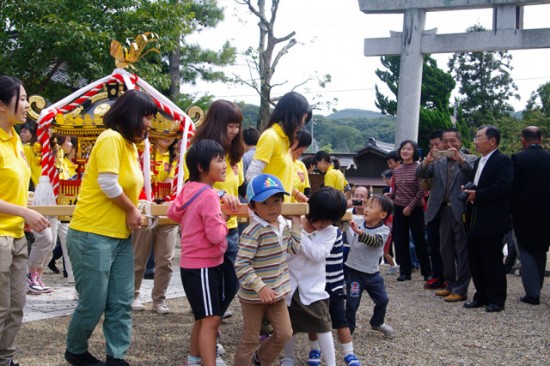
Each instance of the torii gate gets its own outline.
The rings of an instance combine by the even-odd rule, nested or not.
[[[550,0],[387,0],[358,0],[360,9],[363,13],[404,13],[402,33],[390,32],[390,38],[380,38],[364,39],[364,56],[401,55],[397,111],[397,124],[395,138],[396,145],[406,139],[418,140],[418,134],[423,58],[423,54],[508,50],[546,48],[550,48],[550,28],[523,30],[523,7],[527,5],[550,4]],[[493,8],[493,24],[492,31],[437,35],[437,29],[424,31],[426,15],[427,11],[461,10],[462,9]]]

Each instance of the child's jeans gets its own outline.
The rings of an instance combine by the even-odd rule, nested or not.
[[[241,302],[243,321],[243,332],[235,354],[234,365],[239,365],[246,366],[250,365],[253,353],[258,348],[256,355],[262,365],[270,365],[274,363],[283,349],[285,344],[292,336],[292,328],[286,303],[284,298],[273,304],[261,304],[257,303]],[[265,313],[273,329],[273,333],[265,342],[260,345],[259,337],[262,319]]]
[[[351,333],[354,332],[356,325],[356,313],[359,307],[363,291],[367,292],[375,304],[370,324],[373,328],[383,324],[386,312],[387,305],[389,301],[385,288],[383,279],[379,272],[371,274],[360,272],[348,267],[347,292],[346,315]]]

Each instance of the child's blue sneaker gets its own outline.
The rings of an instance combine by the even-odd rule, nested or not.
[[[346,365],[347,366],[361,366],[361,363],[356,356],[352,353],[347,355],[344,358]]]
[[[307,364],[307,366],[320,366],[321,364],[321,351],[319,350],[311,350],[309,353]]]

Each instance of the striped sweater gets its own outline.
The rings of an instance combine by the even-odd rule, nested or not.
[[[343,247],[342,232],[338,229],[336,239],[333,247],[329,255],[326,259],[326,288],[329,293],[344,288],[343,256]]]
[[[424,190],[422,188],[420,179],[416,177],[416,170],[419,165],[416,161],[410,164],[402,164],[398,167],[394,169],[393,174],[394,190],[390,193],[390,197],[394,202],[394,206],[405,207],[410,207],[411,210],[417,207],[422,207],[423,205]]]
[[[261,303],[258,293],[264,286],[268,286],[278,293],[277,301],[283,299],[291,290],[287,260],[287,253],[296,254],[300,247],[301,227],[296,225],[290,228],[283,217],[279,216],[278,228],[254,214],[251,223],[241,234],[235,268],[240,284],[238,295],[243,302]]]

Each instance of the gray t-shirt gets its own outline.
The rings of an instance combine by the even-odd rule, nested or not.
[[[348,267],[363,273],[373,274],[380,271],[379,266],[380,259],[383,255],[384,247],[390,233],[389,228],[383,224],[372,228],[366,227],[363,215],[353,215],[353,219],[364,234],[360,236],[354,233],[352,229],[348,228],[346,232],[350,247],[350,251],[345,264]]]

